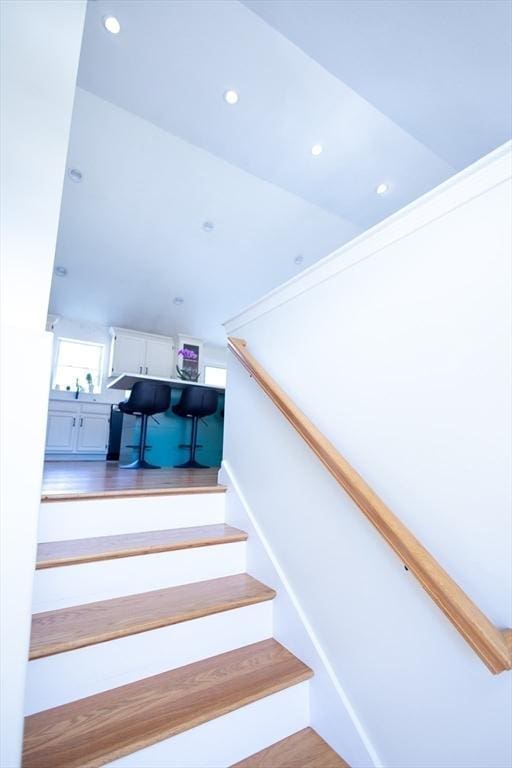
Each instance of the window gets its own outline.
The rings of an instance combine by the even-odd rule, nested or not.
[[[211,386],[220,387],[226,387],[226,369],[222,367],[211,366],[209,365],[205,365],[204,370],[204,383]]]
[[[69,339],[59,338],[58,342],[57,359],[53,384],[53,389],[76,391],[77,382],[84,392],[101,393],[101,381],[103,350],[103,345],[96,344]]]

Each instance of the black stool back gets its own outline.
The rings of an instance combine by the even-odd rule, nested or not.
[[[158,382],[146,381],[139,381],[134,384],[128,399],[119,405],[120,409],[125,413],[152,415],[163,412],[169,409],[170,403],[171,390],[169,386]]]
[[[201,464],[196,461],[195,456],[197,444],[197,435],[198,419],[212,414],[216,412],[218,403],[218,394],[216,390],[198,386],[190,386],[184,388],[179,401],[176,405],[172,406],[172,410],[175,414],[184,418],[192,417],[192,429],[189,460],[183,464],[175,466],[178,468],[206,468],[206,465]]]
[[[139,468],[154,469],[160,468],[145,461],[146,438],[147,432],[147,417],[169,410],[171,398],[171,390],[169,386],[158,382],[146,381],[139,381],[134,384],[128,400],[119,403],[119,409],[124,413],[141,416],[141,429],[139,445],[139,455],[137,460],[128,465],[123,465],[122,468],[141,469]]]

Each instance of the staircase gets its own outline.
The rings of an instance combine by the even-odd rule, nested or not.
[[[224,496],[217,487],[196,493],[180,493],[50,501],[41,504],[39,543],[34,585],[34,611],[28,670],[23,768],[93,768],[106,765],[139,768],[217,768],[221,767],[348,768],[346,764],[309,725],[309,680],[314,672],[273,638],[273,603],[276,592],[246,573],[246,533],[224,523]]]

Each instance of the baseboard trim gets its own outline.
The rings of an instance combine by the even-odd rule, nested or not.
[[[107,452],[99,453],[86,453],[82,454],[72,453],[51,453],[45,452],[45,461],[106,461]]]

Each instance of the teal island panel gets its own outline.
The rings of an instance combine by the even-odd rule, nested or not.
[[[168,411],[148,419],[146,461],[162,467],[171,467],[188,461],[189,449],[183,446],[190,444],[192,419],[177,416],[170,408]],[[223,438],[223,430],[224,394],[219,394],[217,412],[198,421],[198,448],[196,452],[196,461],[210,467],[220,467],[222,458]],[[125,414],[123,418],[123,425],[121,439],[120,464],[130,463],[137,458],[141,418]],[[179,402],[181,391],[172,389],[171,406]]]

